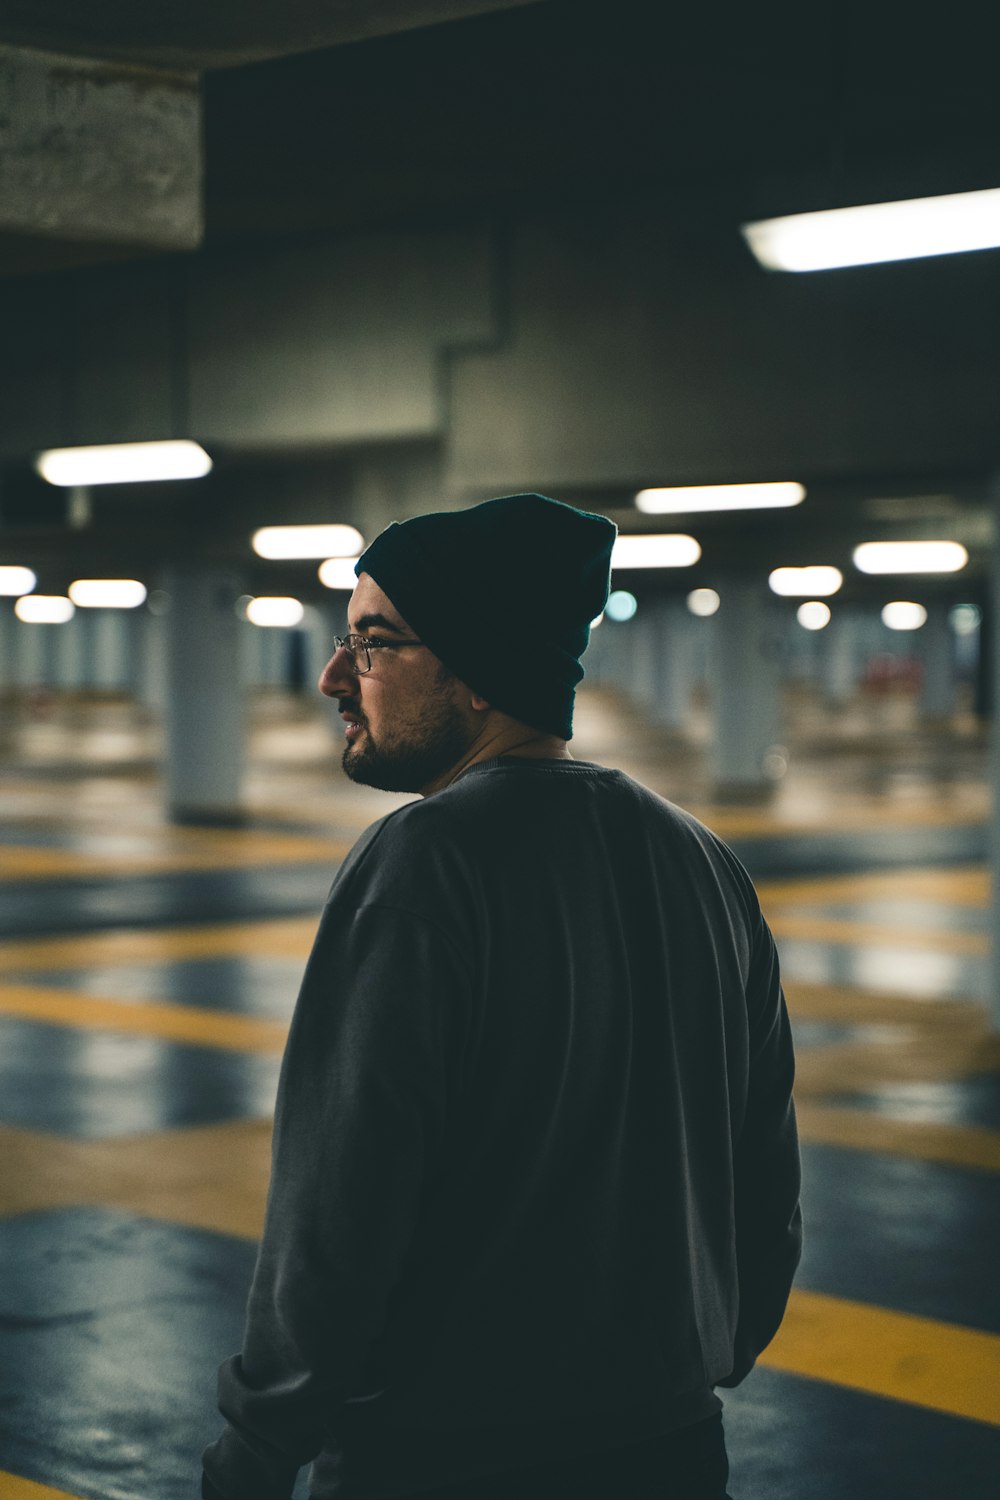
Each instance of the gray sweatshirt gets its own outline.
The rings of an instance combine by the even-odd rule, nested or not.
[[[315,1459],[314,1494],[369,1500],[652,1438],[717,1412],[716,1387],[741,1381],[779,1326],[800,1251],[799,1160],[792,1098],[793,1056],[775,949],[748,876],[731,852],[699,822],[619,772],[583,762],[508,758],[479,763],[443,792],[395,811],[361,836],[333,883],[298,999],[279,1086],[267,1220],[250,1297],[243,1349],[220,1369],[220,1407],[229,1425],[205,1455],[205,1494],[233,1500],[288,1500],[299,1466]]]

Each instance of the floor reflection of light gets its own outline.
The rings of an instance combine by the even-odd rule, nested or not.
[[[911,953],[895,948],[866,948],[852,951],[853,978],[855,983],[875,989],[899,990],[919,998],[938,998],[962,993],[963,963],[953,955],[926,951]]]
[[[975,996],[984,991],[986,959],[921,950],[911,952],[899,947],[873,947],[857,948],[796,939],[782,939],[778,945],[784,979],[811,983],[852,986],[886,992],[901,993],[918,1000],[926,1000]]]

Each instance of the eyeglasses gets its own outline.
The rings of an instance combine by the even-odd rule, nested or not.
[[[352,656],[355,674],[363,675],[371,671],[373,653],[382,650],[391,650],[411,646],[421,646],[425,643],[415,639],[392,640],[369,638],[362,635],[351,633],[344,637],[333,637],[335,650],[343,648]]]

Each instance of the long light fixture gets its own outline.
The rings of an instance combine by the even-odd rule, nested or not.
[[[327,588],[352,592],[358,581],[354,568],[359,560],[357,556],[339,558],[330,558],[323,562],[318,570],[319,579]]]
[[[133,579],[81,579],[71,583],[68,590],[69,598],[79,608],[110,608],[131,609],[139,607],[147,598],[147,589],[142,583]]]
[[[853,551],[853,561],[858,570],[867,574],[901,574],[950,573],[960,571],[968,563],[968,552],[962,544],[952,541],[922,541],[863,543]]]
[[[27,623],[48,623],[61,624],[71,619],[75,613],[75,607],[69,597],[29,594],[17,599],[14,607],[15,613],[20,620]]]
[[[59,487],[84,487],[111,484],[162,481],[204,477],[212,468],[212,459],[198,443],[188,440],[169,440],[44,450],[35,459],[35,470],[48,482]]]
[[[782,567],[772,571],[768,578],[769,587],[775,594],[786,597],[801,597],[806,598],[827,597],[837,592],[843,584],[843,575],[837,567],[821,565],[800,567]]]
[[[741,226],[741,232],[759,263],[767,269],[803,272],[912,259],[1000,247],[1000,189],[994,189],[856,206],[757,221]]]
[[[687,567],[697,562],[701,556],[701,547],[695,538],[684,534],[660,534],[656,535],[619,535],[613,546],[611,560],[612,569],[663,568]]]
[[[262,627],[293,627],[299,624],[304,616],[304,607],[298,599],[286,596],[258,596],[250,600],[246,606],[246,618],[255,625]]]
[[[22,596],[30,593],[36,587],[37,579],[33,571],[25,567],[8,565],[0,567],[0,596]]]
[[[255,554],[268,559],[298,559],[339,558],[353,555],[355,559],[364,548],[364,537],[355,527],[342,524],[323,525],[297,525],[264,527],[253,533],[252,546]]]
[[[806,495],[806,489],[798,482],[776,482],[701,486],[648,488],[638,491],[636,505],[641,512],[653,514],[708,512],[734,510],[749,510],[792,507],[802,503]]]

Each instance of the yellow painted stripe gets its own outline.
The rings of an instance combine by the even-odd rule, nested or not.
[[[764,880],[754,883],[765,908],[782,904],[811,905],[868,899],[907,899],[932,900],[948,905],[961,905],[984,909],[990,905],[991,885],[989,873],[983,866],[941,868],[931,867],[914,867],[888,871],[858,872],[847,876],[798,878],[791,880]]]
[[[285,1022],[160,1003],[141,1004],[58,989],[9,984],[0,986],[0,1014],[52,1025],[119,1032],[227,1050],[276,1053],[282,1052],[288,1028]]]
[[[791,938],[859,946],[901,947],[968,955],[986,955],[989,951],[989,940],[987,934],[876,923],[868,923],[828,918],[797,912],[771,914],[769,924],[776,938]]]
[[[781,1371],[958,1416],[1000,1426],[1000,1336],[809,1291],[796,1290],[792,1294],[784,1322],[772,1345],[764,1352],[759,1363]]]
[[[319,912],[307,917],[263,919],[248,923],[138,929],[122,928],[69,936],[13,940],[0,943],[0,966],[6,971],[169,962],[201,957],[232,956],[307,957],[319,920]]]
[[[188,870],[218,869],[282,863],[339,863],[350,849],[352,841],[289,836],[283,837],[245,835],[239,838],[229,837],[215,845],[179,849],[140,847],[133,851],[57,849],[28,846],[0,846],[0,880],[10,880],[173,873]]]
[[[922,801],[897,807],[875,798],[869,803],[838,801],[824,816],[795,818],[757,809],[686,803],[687,809],[722,837],[763,837],[786,838],[826,832],[843,833],[857,831],[870,832],[879,828],[907,828],[978,825],[986,822],[989,817],[985,787],[980,805],[958,808]],[[639,772],[639,780],[647,779]]]
[[[65,1491],[11,1474],[5,1471],[0,1471],[0,1495],[3,1500],[80,1500],[80,1498]]]
[[[803,1140],[919,1160],[936,1162],[991,1172],[1000,1172],[1000,1132],[973,1126],[897,1119],[869,1110],[820,1104],[812,1100],[799,1100],[797,1106],[799,1133]]]

